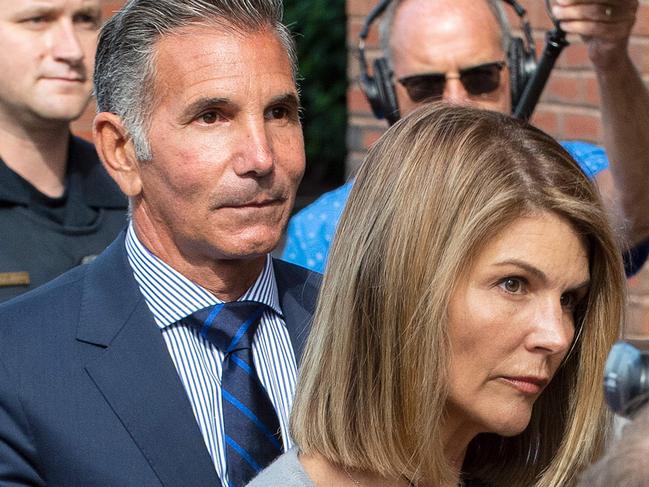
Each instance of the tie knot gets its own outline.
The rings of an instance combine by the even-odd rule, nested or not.
[[[210,306],[195,312],[186,319],[191,324],[199,327],[201,335],[206,337],[224,353],[228,353],[238,350],[251,348],[253,339],[259,323],[259,319],[266,308],[264,304],[252,301],[236,301]]]

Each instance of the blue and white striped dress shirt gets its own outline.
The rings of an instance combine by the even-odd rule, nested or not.
[[[199,335],[199,330],[184,324],[183,319],[200,309],[222,302],[208,291],[185,277],[153,255],[139,240],[131,223],[128,228],[126,238],[126,247],[128,259],[141,292],[159,327],[169,352],[192,406],[198,425],[223,487],[228,487],[220,394],[223,355],[214,345]],[[293,446],[288,429],[288,422],[295,389],[297,368],[294,353],[279,304],[278,295],[271,257],[268,256],[262,273],[251,287],[240,299],[261,302],[270,307],[262,316],[252,346],[253,358],[260,380],[266,389],[278,415],[285,450]]]

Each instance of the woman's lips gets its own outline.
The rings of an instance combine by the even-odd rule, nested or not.
[[[519,377],[513,377],[503,376],[498,379],[522,393],[532,395],[539,394],[544,389],[548,382],[548,380],[542,377],[525,376]]]

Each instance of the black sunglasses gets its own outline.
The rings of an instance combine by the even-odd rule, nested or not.
[[[476,96],[491,93],[497,89],[500,85],[500,73],[506,62],[498,61],[483,64],[459,70],[459,79],[469,95]],[[413,102],[418,103],[427,100],[431,100],[441,99],[444,92],[446,81],[450,77],[445,73],[428,73],[408,76],[398,79],[398,81],[406,90],[410,98]]]

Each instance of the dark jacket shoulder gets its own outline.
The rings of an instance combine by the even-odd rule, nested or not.
[[[313,316],[315,312],[322,276],[307,269],[275,258],[273,261],[280,305],[284,314],[286,324],[294,350],[297,363],[299,365],[310,329]]]
[[[76,136],[71,136],[68,161],[70,177],[76,181],[82,188],[84,200],[90,207],[123,209],[127,208],[127,199],[116,184],[105,170],[98,156],[94,145]]]
[[[322,275],[301,266],[284,261],[280,259],[273,259],[274,270],[278,288],[281,292],[287,290],[295,291],[297,289],[302,288],[301,296],[306,299],[315,307],[315,301],[322,282]]]

